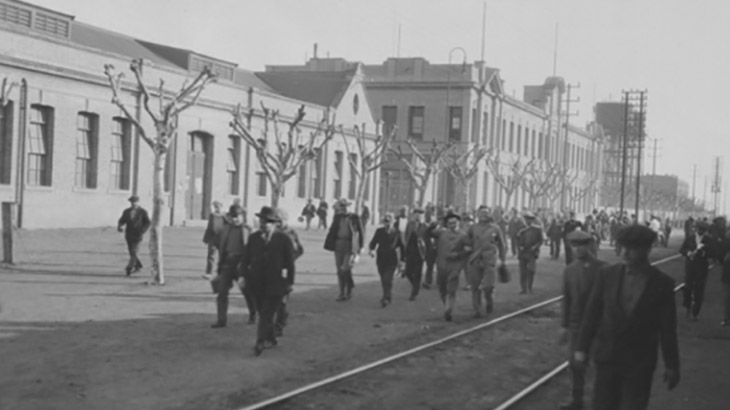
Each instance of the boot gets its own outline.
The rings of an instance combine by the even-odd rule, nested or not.
[[[483,290],[485,300],[486,302],[486,314],[489,315],[493,312],[493,300],[492,295],[493,291],[492,288],[488,288]]]

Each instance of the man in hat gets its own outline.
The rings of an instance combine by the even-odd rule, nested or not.
[[[307,202],[302,211],[301,216],[306,220],[306,225],[305,230],[309,230],[311,225],[311,221],[314,217],[317,212],[317,209],[313,203],[312,199],[310,197]]]
[[[288,236],[292,242],[295,260],[299,258],[304,252],[304,249],[295,230],[288,225],[288,214],[284,209],[279,207],[274,210],[279,220],[277,224],[277,227],[280,231]],[[288,292],[282,299],[282,301],[275,315],[275,325],[274,323],[276,337],[279,337],[283,335],[283,330],[286,325],[289,316],[287,306],[290,294]]]
[[[572,248],[575,260],[564,269],[563,278],[562,320],[561,341],[568,342],[570,380],[572,387],[572,394],[570,399],[559,408],[563,410],[579,410],[583,408],[583,400],[585,381],[585,367],[581,365],[576,365],[573,359],[573,354],[577,349],[578,335],[586,304],[600,268],[607,265],[605,261],[598,260],[595,255],[595,238],[588,233],[581,231],[573,231],[567,237],[569,244]]]
[[[683,291],[683,305],[686,310],[686,316],[693,321],[697,321],[703,303],[706,283],[709,272],[710,259],[715,258],[715,241],[712,235],[709,234],[709,223],[702,221],[698,221],[693,230],[693,233],[685,237],[679,251],[686,258],[685,267],[685,275]]]
[[[360,218],[357,214],[348,212],[347,207],[351,204],[348,200],[344,198],[337,201],[334,207],[335,215],[325,240],[324,249],[334,252],[340,294],[336,300],[339,301],[345,301],[351,298],[354,282],[352,274],[352,270],[355,260],[355,256],[360,254],[364,244],[364,241]]]
[[[563,239],[565,247],[565,258],[566,266],[573,262],[572,248],[569,245],[567,238],[567,235],[577,229],[583,229],[583,224],[576,219],[576,215],[574,211],[569,211],[568,215],[568,219],[565,223],[563,227]]]
[[[477,213],[478,223],[471,225],[466,232],[469,246],[472,250],[467,260],[466,267],[467,276],[472,294],[472,303],[475,317],[481,317],[482,293],[486,303],[486,315],[492,314],[493,308],[493,296],[497,262],[504,266],[506,255],[505,239],[502,232],[498,226],[491,220],[489,207],[481,206]]]
[[[217,321],[210,327],[215,328],[226,328],[230,289],[233,287],[234,282],[238,282],[246,301],[249,313],[249,324],[255,323],[257,308],[254,296],[245,283],[246,278],[241,272],[247,239],[250,234],[250,228],[245,225],[244,216],[244,208],[239,205],[231,205],[227,216],[229,223],[225,225],[220,235],[218,268],[217,275],[212,281],[212,286],[217,295],[216,299]]]
[[[133,194],[129,199],[130,207],[124,210],[118,222],[118,232],[124,232],[130,258],[125,269],[126,276],[130,276],[131,273],[139,271],[143,266],[138,257],[139,246],[145,233],[149,228],[151,224],[147,211],[139,205],[139,197]]]
[[[445,215],[445,219],[446,229],[435,229],[431,234],[435,239],[436,249],[437,284],[441,300],[445,307],[444,314],[445,321],[451,321],[453,309],[455,305],[456,293],[459,283],[459,274],[463,267],[466,258],[471,250],[469,246],[467,237],[459,228],[461,217],[452,211]]]
[[[410,301],[414,301],[418,295],[421,285],[424,264],[429,250],[427,247],[431,242],[427,240],[428,230],[428,226],[423,222],[425,213],[424,209],[420,207],[414,207],[412,211],[412,217],[406,226],[404,237],[404,241],[405,251],[401,257],[405,264],[405,275],[408,279],[411,285]]]
[[[213,209],[208,218],[208,224],[203,237],[203,243],[207,245],[208,249],[205,272],[202,276],[203,278],[208,280],[212,279],[212,273],[218,251],[218,247],[220,244],[220,236],[226,223],[225,215],[222,212],[222,202],[215,200],[212,204]]]
[[[526,226],[519,231],[517,235],[518,254],[520,274],[521,294],[532,293],[533,282],[536,271],[536,262],[539,256],[539,251],[544,239],[542,230],[536,222],[536,215],[528,210],[523,216]]]
[[[573,358],[576,365],[586,365],[589,348],[593,346],[593,358],[596,365],[596,375],[593,394],[593,410],[646,409],[649,402],[654,371],[657,365],[658,349],[660,345],[665,368],[664,379],[671,391],[678,383],[680,366],[676,326],[676,316],[673,279],[649,264],[649,255],[657,234],[641,224],[624,227],[616,239],[622,245],[622,263],[600,268],[587,303],[581,324],[576,351]]]
[[[510,239],[511,250],[513,256],[518,256],[518,240],[517,242],[518,233],[526,226],[526,222],[520,216],[516,208],[512,208],[510,214],[509,220],[507,224],[507,232]]]
[[[259,219],[259,229],[249,236],[244,255],[242,268],[243,274],[246,279],[246,285],[255,297],[256,303],[259,313],[259,318],[256,342],[254,346],[254,353],[257,357],[265,349],[277,346],[276,333],[274,319],[284,296],[291,292],[295,276],[295,253],[292,240],[289,236],[277,228],[280,221],[274,209],[265,205],[256,215]]]
[[[326,230],[328,228],[327,221],[329,206],[327,202],[323,198],[319,203],[316,212],[318,219],[318,225],[317,229],[322,228]]]

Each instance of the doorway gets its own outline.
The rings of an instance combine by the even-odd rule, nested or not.
[[[207,219],[209,211],[210,198],[211,192],[211,179],[212,151],[213,137],[209,134],[201,132],[195,132],[190,135],[190,143],[188,147],[187,158],[186,176],[187,185],[185,207],[186,205],[186,218],[192,220]]]

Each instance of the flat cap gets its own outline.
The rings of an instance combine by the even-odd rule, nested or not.
[[[530,211],[525,211],[523,214],[523,218],[526,218],[535,219],[536,217],[534,213]]]
[[[461,221],[461,217],[459,214],[452,212],[454,211],[449,211],[444,217],[444,220],[447,221],[453,218],[457,219],[457,220]]]
[[[134,203],[139,202],[140,198],[136,195],[133,195],[128,198],[128,201]]]
[[[636,224],[638,225],[630,225],[625,227],[618,232],[616,240],[619,244],[627,248],[650,248],[657,238],[657,234],[653,230],[646,226]]]
[[[414,213],[425,213],[425,212],[424,208],[420,207],[414,207],[411,212]]]
[[[567,234],[566,238],[571,244],[578,245],[584,245],[592,243],[595,239],[592,235],[584,231],[580,230],[575,230]]]

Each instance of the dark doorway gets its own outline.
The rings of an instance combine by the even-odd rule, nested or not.
[[[212,149],[213,139],[211,135],[200,132],[195,132],[190,135],[190,143],[188,147],[187,160],[187,186],[186,199],[186,219],[206,219],[209,213],[209,209],[211,190],[211,177]]]

